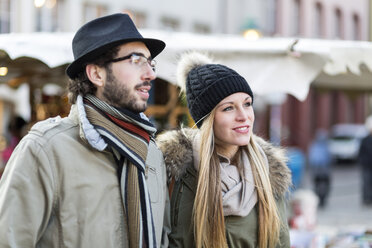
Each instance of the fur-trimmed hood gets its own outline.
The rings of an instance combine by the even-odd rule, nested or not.
[[[192,146],[194,138],[198,132],[198,129],[182,128],[184,129],[167,131],[157,136],[157,144],[163,153],[169,181],[173,176],[176,180],[183,176],[188,165],[192,164],[193,160],[193,150]],[[276,197],[285,195],[291,185],[291,173],[286,164],[287,158],[283,149],[274,146],[256,135],[254,137],[265,153],[267,157],[269,165],[269,175],[272,186],[273,192]]]

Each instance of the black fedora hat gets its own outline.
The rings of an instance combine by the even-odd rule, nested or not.
[[[162,41],[157,39],[143,38],[137,29],[130,17],[126,14],[119,13],[98,18],[87,23],[80,28],[75,35],[72,42],[72,45],[74,60],[66,69],[66,74],[72,79],[76,77],[80,72],[84,70],[84,63],[91,61],[105,52],[109,49],[127,42],[140,41],[144,43],[150,51],[152,58],[158,55],[165,47],[165,43]]]

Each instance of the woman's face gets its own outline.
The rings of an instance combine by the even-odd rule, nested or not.
[[[239,146],[243,146],[249,143],[252,132],[254,121],[254,113],[252,105],[252,98],[247,93],[239,92],[225,98],[216,106],[216,110],[213,128],[217,146],[229,154],[229,151],[236,151]]]

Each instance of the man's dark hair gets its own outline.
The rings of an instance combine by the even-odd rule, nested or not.
[[[84,96],[88,94],[96,94],[97,88],[89,79],[86,74],[85,70],[85,66],[89,64],[94,64],[105,68],[106,69],[110,69],[112,63],[106,63],[106,61],[110,60],[116,57],[119,51],[119,45],[108,50],[103,54],[94,60],[85,63],[84,67],[84,71],[80,72],[75,79],[70,79],[68,83],[68,98],[70,104],[75,104],[78,95]]]

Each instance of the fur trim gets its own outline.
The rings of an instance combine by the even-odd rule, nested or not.
[[[291,172],[286,163],[288,162],[288,158],[284,149],[280,147],[276,147],[271,144],[260,137],[254,136],[255,139],[264,151],[267,157],[269,165],[269,175],[270,181],[272,185],[273,194],[276,196],[284,195],[292,185],[292,181]]]
[[[183,128],[184,129],[162,132],[164,133],[158,135],[157,140],[157,144],[163,153],[167,170],[168,182],[174,177],[177,180],[184,175],[186,169],[193,161],[193,156],[192,143],[194,138],[198,131],[198,129]],[[288,190],[291,185],[291,172],[286,164],[287,160],[284,149],[274,146],[268,142],[257,136],[254,137],[265,153],[269,163],[269,175],[272,186],[273,193],[276,197],[283,196]]]
[[[206,55],[196,52],[190,52],[182,55],[177,67],[177,72],[176,74],[177,78],[177,82],[181,89],[181,91],[186,92],[186,82],[189,72],[196,67],[204,65],[213,63],[212,59],[210,58]]]
[[[173,176],[177,181],[180,176],[184,174],[187,166],[185,166],[193,161],[192,141],[196,134],[195,130],[188,128],[179,130],[167,131],[158,135],[156,139],[157,145],[161,150],[163,154],[167,172],[168,184]]]

